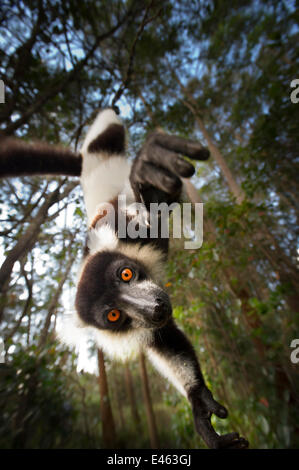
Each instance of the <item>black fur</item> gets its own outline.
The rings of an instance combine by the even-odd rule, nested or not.
[[[160,329],[155,332],[154,339],[152,347],[165,355],[165,356],[174,357],[179,356],[183,362],[185,358],[191,361],[193,365],[197,375],[198,384],[200,385],[204,383],[204,381],[201,373],[196,355],[193,347],[183,332],[178,328],[173,319],[171,319],[164,327]]]
[[[88,147],[88,152],[93,153],[97,153],[103,151],[109,154],[124,154],[125,148],[125,131],[123,126],[119,124],[113,123],[108,126],[106,130],[90,143]]]

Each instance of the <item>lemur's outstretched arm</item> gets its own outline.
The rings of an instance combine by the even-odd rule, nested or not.
[[[206,387],[195,352],[192,346],[182,331],[181,331],[172,320],[167,325],[155,332],[154,339],[148,350],[148,356],[158,370],[171,381],[182,394],[187,397],[191,405],[196,429],[209,448],[244,448],[248,447],[248,442],[236,433],[231,433],[224,435],[218,435],[212,426],[211,421],[212,412],[220,418],[227,418],[227,410],[214,399],[210,390]]]
[[[10,176],[41,175],[47,174],[52,175],[80,176],[81,172],[82,160],[81,155],[74,152],[67,148],[52,146],[46,143],[38,142],[30,144],[18,139],[7,137],[0,137],[0,178]]]
[[[248,448],[248,442],[236,433],[230,433],[222,436],[217,434],[211,423],[211,417],[212,413],[221,418],[227,418],[227,410],[214,399],[210,390],[206,387],[199,363],[192,345],[181,330],[176,325],[172,318],[165,326],[155,331],[153,341],[148,350],[149,358],[160,372],[170,380],[182,394],[186,396],[190,402],[192,409],[196,429],[209,448]],[[209,156],[209,151],[198,143],[160,133],[154,133],[147,140],[134,161],[130,178],[136,199],[144,202],[149,210],[151,202],[165,202],[169,204],[179,200],[182,187],[181,177],[189,177],[194,174],[194,166],[182,158],[178,153],[184,154],[195,160],[206,160]]]

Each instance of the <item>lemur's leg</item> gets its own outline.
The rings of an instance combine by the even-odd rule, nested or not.
[[[166,326],[156,331],[154,335],[154,341],[147,350],[149,358],[155,367],[174,384],[177,389],[189,400],[192,408],[196,430],[210,448],[244,448],[248,447],[248,442],[243,438],[239,437],[238,433],[231,433],[224,435],[218,435],[212,426],[210,421],[212,413],[221,418],[227,418],[227,410],[214,399],[210,390],[206,387],[194,349],[182,331],[175,325],[174,321],[170,321]]]
[[[81,151],[82,157],[82,167],[81,182],[83,190],[88,219],[88,226],[92,226],[97,217],[98,210],[102,203],[111,203],[120,194],[125,194],[130,204],[134,198],[133,192],[129,184],[130,165],[125,156],[125,130],[123,125],[115,113],[112,109],[106,109],[99,113],[99,114],[89,130],[84,141]]]

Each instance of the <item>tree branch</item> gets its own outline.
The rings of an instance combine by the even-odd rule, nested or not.
[[[132,12],[132,8],[131,8],[117,24],[104,33],[97,36],[94,44],[82,60],[78,62],[73,69],[66,73],[64,78],[57,83],[53,83],[52,87],[45,91],[37,97],[36,101],[26,110],[20,118],[10,124],[2,131],[0,131],[0,135],[11,135],[24,124],[26,123],[31,116],[42,108],[44,104],[60,92],[65,89],[68,84],[73,81],[85,66],[89,60],[93,55],[101,42],[114,34],[125,22]]]
[[[48,211],[50,207],[69,194],[77,184],[72,182],[67,187],[60,195],[60,190],[63,184],[62,183],[51,193],[46,197],[44,202],[26,230],[18,240],[16,244],[8,254],[0,269],[0,292],[3,293],[7,291],[11,275],[15,262],[21,257],[27,254],[33,247],[39,234],[42,225],[47,218]],[[0,323],[3,316],[3,310],[0,317]]]
[[[123,93],[128,86],[131,80],[133,70],[133,66],[134,60],[136,53],[136,49],[137,43],[143,32],[145,28],[145,26],[151,22],[161,14],[162,8],[160,8],[156,14],[149,18],[148,17],[149,12],[152,7],[154,3],[154,0],[152,0],[147,7],[144,14],[131,47],[129,55],[128,65],[125,76],[122,83],[119,87],[112,101],[112,106],[115,106],[117,102],[121,97]]]

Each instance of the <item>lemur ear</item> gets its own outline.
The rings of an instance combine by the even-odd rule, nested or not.
[[[110,155],[113,154],[123,154],[125,151],[125,128],[117,116],[113,109],[107,109],[99,113],[99,114],[89,130],[86,137],[81,151],[83,155],[87,153],[94,154],[102,153],[104,152]]]

